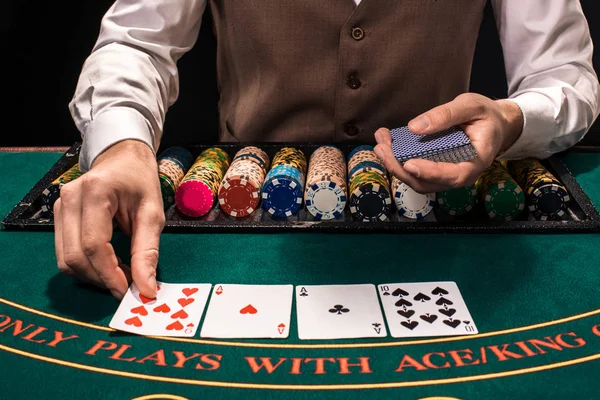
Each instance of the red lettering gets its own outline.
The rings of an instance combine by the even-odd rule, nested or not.
[[[530,356],[534,356],[538,354],[536,353],[530,349],[524,341],[518,341],[520,342],[515,342],[515,343],[518,347],[524,351],[525,355]]]
[[[54,340],[47,344],[47,346],[54,347],[59,343],[68,340],[77,338],[80,337],[76,335],[72,335],[70,336],[65,338],[63,333],[59,331],[55,331],[54,334]]]
[[[497,357],[499,361],[505,361],[509,359],[510,358],[518,359],[523,358],[523,355],[516,353],[507,350],[507,347],[511,345],[509,344],[504,344],[503,346],[502,344],[502,349],[499,349],[499,346],[488,346],[488,347]]]
[[[485,350],[485,347],[480,347],[481,361],[482,364],[487,364],[487,354]]]
[[[411,357],[408,355],[404,355],[404,356],[401,361],[399,367],[394,371],[397,372],[403,372],[404,367],[413,367],[417,370],[427,370],[427,368],[419,363]]]
[[[39,334],[40,333],[47,330],[47,328],[43,327],[38,327],[37,329],[31,332],[27,335],[22,338],[25,340],[27,340],[36,343],[42,343],[46,341],[46,339],[33,340],[33,338]]]
[[[258,372],[263,368],[270,374],[278,368],[283,362],[287,360],[287,358],[280,358],[278,363],[274,366],[271,362],[270,357],[260,357],[260,366],[256,361],[256,357],[245,357],[250,367],[254,373]]]
[[[309,363],[307,362],[315,361],[315,369],[314,374],[326,374],[324,364],[325,361],[331,362],[335,363],[337,361],[333,358],[308,358],[306,359],[305,359],[304,363]]]
[[[15,320],[15,321],[5,326],[4,328],[0,329],[0,332],[5,332],[9,327],[14,326],[13,332],[13,336],[17,336],[22,333],[26,331],[30,328],[36,325],[30,323],[27,327],[23,328],[23,321],[19,320]],[[8,322],[10,322],[10,319],[8,319]]]
[[[178,368],[183,368],[186,362],[194,358],[199,357],[203,354],[198,353],[194,353],[192,356],[188,357],[185,356],[183,352],[177,351],[173,351],[173,354],[176,356],[177,360],[176,364],[172,366]]]
[[[458,367],[474,365],[478,365],[481,361],[478,359],[474,359],[472,355],[473,354],[472,350],[468,349],[462,350],[453,350],[448,352],[454,361],[456,366]],[[468,361],[469,362],[465,362],[465,360]]]
[[[340,374],[350,374],[349,367],[357,366],[361,367],[360,373],[363,374],[368,373],[372,373],[369,363],[369,357],[359,357],[359,363],[349,364],[349,358],[338,358],[339,365],[340,369]]]
[[[592,331],[596,336],[600,336],[600,324],[597,324],[599,325],[595,325],[592,329]]]
[[[201,362],[202,362],[209,365],[210,367],[209,368],[205,368],[203,367],[199,364],[197,364],[196,369],[208,370],[209,371],[216,370],[221,367],[220,366],[220,360],[221,362],[223,356],[222,355],[214,354],[205,354],[201,356]]]
[[[300,367],[301,369],[301,365],[304,359],[302,358],[292,358],[292,367],[290,371],[290,374],[301,374]]]
[[[119,349],[108,358],[110,358],[116,360],[131,362],[137,359],[135,358],[137,357],[125,358],[120,357],[132,346],[128,345],[121,345]]]
[[[546,341],[535,339],[528,340],[529,343],[537,350],[538,350],[539,354],[546,354],[546,350],[545,350],[540,347],[543,347],[550,348],[555,350],[562,351],[562,348],[556,343],[554,341],[551,337],[548,336],[544,338]]]
[[[144,362],[149,360],[154,361],[157,366],[167,366],[165,359],[165,357],[164,350],[159,350],[135,362],[138,363],[143,364]]]
[[[424,365],[432,369],[449,368],[451,365],[447,360],[443,365],[439,366],[435,364],[431,361],[431,357],[435,355],[439,356],[445,360],[445,354],[443,353],[433,352],[435,353],[429,353],[423,356],[422,360]]]
[[[84,353],[90,355],[95,356],[97,351],[100,350],[113,350],[119,346],[115,343],[101,340],[97,340],[96,344],[91,348],[87,351]]]
[[[9,316],[4,315],[0,315],[0,317],[4,317],[5,319],[0,323],[0,327],[5,325],[9,323],[10,323],[11,319]]]
[[[560,345],[563,347],[570,348],[576,348],[584,346],[586,343],[584,339],[580,338],[578,338],[576,334],[573,332],[568,332],[570,333],[566,333],[560,334],[555,337],[555,341]],[[562,337],[563,335],[566,336],[570,336],[575,337],[575,344],[570,344],[564,341]]]

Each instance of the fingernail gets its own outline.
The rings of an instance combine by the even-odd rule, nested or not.
[[[430,123],[429,119],[425,116],[421,116],[409,122],[409,129],[414,132],[418,132],[423,131],[429,128],[430,124]]]
[[[156,280],[154,275],[150,275],[152,276],[149,276],[148,281],[149,286],[153,289],[153,290],[155,293],[157,289],[157,285]]]
[[[384,152],[383,151],[380,147],[375,147],[374,151],[377,156],[380,160],[382,162],[384,162],[385,156]]]
[[[419,178],[420,172],[419,168],[415,165],[409,162],[404,164],[403,168],[412,175]]]

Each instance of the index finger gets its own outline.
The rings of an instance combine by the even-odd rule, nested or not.
[[[406,162],[405,166],[414,172],[415,177],[424,182],[431,184],[441,185],[448,189],[462,187],[474,183],[479,168],[474,162],[462,162],[457,164],[444,162],[436,162],[424,159],[413,159]]]

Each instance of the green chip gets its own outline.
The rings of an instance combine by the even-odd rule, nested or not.
[[[525,197],[523,192],[519,185],[512,181],[501,181],[491,185],[484,199],[484,204],[490,218],[494,220],[511,220],[519,216],[525,208]]]
[[[162,196],[165,209],[169,208],[174,202],[175,192],[175,188],[173,183],[168,177],[164,175],[160,175],[159,178]]]
[[[439,209],[448,214],[454,216],[461,216],[466,214],[472,210],[476,204],[477,200],[477,192],[474,186],[468,186],[444,191],[437,193],[437,201]]]

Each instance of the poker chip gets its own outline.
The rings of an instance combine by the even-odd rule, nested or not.
[[[178,209],[184,214],[191,217],[199,217],[208,213],[212,208],[214,201],[214,193],[212,188],[205,182],[198,180],[184,181],[179,187],[176,193],[175,200]]]
[[[339,148],[332,146],[321,146],[311,154],[306,182],[306,188],[304,194],[304,199],[307,211],[317,220],[331,220],[342,216],[347,202],[347,181],[346,183],[347,168],[344,155]]]
[[[231,165],[227,171],[219,188],[217,197],[221,210],[232,217],[244,217],[253,213],[258,207],[260,200],[260,191],[265,179],[267,169],[270,161],[268,156],[265,152],[258,148],[253,146],[247,146],[238,151],[234,157]]]
[[[509,221],[515,219],[521,215],[525,207],[525,196],[523,190],[506,169],[500,162],[494,161],[491,166],[486,169],[478,179],[475,184],[479,196],[484,204],[488,217],[493,220]]]
[[[314,184],[307,188],[305,194],[305,203],[308,210],[317,220],[327,220],[340,217],[343,213],[347,200],[344,188],[339,186],[335,182],[329,181],[322,181]]]
[[[176,190],[194,161],[192,153],[183,147],[176,146],[168,148],[161,153],[157,160],[161,193],[165,210],[175,202],[175,196]]]
[[[163,204],[165,209],[169,208],[175,201],[175,184],[169,177],[165,176],[159,176],[160,187],[161,191],[161,195],[163,200]]]
[[[520,160],[504,161],[503,164],[525,192],[526,202],[530,213],[538,220],[559,219],[565,215],[570,199],[568,191],[556,177],[542,165],[538,159],[531,158]]]
[[[53,206],[56,201],[60,196],[60,188],[63,186],[60,184],[52,184],[45,189],[42,193],[41,200],[42,206],[41,204],[41,209],[44,213],[49,214],[53,214]]]
[[[368,183],[358,187],[351,193],[349,203],[351,213],[356,220],[367,222],[387,221],[391,206],[391,200],[389,192],[385,186],[375,183]]]
[[[219,204],[222,210],[229,215],[235,217],[244,217],[252,214],[257,207],[260,200],[260,197],[258,188],[248,180],[243,178],[232,178],[224,181],[218,194],[218,198]]]
[[[348,164],[348,185],[350,189],[349,203],[349,207],[351,214],[355,220],[370,222],[385,221],[389,219],[391,209],[392,199],[390,192],[390,184],[385,167],[374,152],[372,146],[365,145],[354,148],[350,153]]]
[[[193,164],[184,177],[175,194],[175,203],[179,211],[184,214],[191,217],[199,217],[208,213],[213,207],[218,189],[230,164],[229,156],[224,150],[215,147],[206,149],[198,156]]]
[[[356,174],[364,172],[373,171],[379,172],[381,174],[385,174],[385,168],[380,163],[371,161],[362,161],[353,166],[353,167],[348,174],[350,181]]]
[[[428,215],[433,210],[436,203],[436,193],[420,194],[394,176],[391,184],[394,201],[400,215],[413,219],[421,219]]]
[[[436,197],[438,209],[449,215],[456,216],[462,216],[470,212],[477,205],[477,191],[474,185],[451,189],[450,190],[438,192]]]
[[[351,150],[348,156],[348,160],[350,160],[357,152],[362,151],[374,151],[374,147],[370,145],[360,145]]]
[[[296,214],[303,202],[303,184],[292,177],[282,175],[268,179],[263,187],[262,192],[262,206],[268,213],[276,217],[289,217]]]
[[[528,198],[528,208],[537,220],[545,220],[558,218],[564,216],[570,199],[570,197],[566,189],[561,185],[552,183],[536,187],[531,193]]]
[[[41,195],[40,202],[41,200],[41,209],[44,215],[48,217],[53,215],[53,208],[54,204],[60,197],[60,189],[66,184],[75,180],[83,174],[79,169],[79,164],[76,163],[52,182],[49,186],[45,188]]]
[[[284,147],[277,152],[273,158],[272,168],[267,175],[264,181],[261,194],[262,208],[274,217],[286,218],[296,214],[302,205],[305,180],[305,175],[307,168],[307,161],[303,152],[297,149],[289,147]]]

